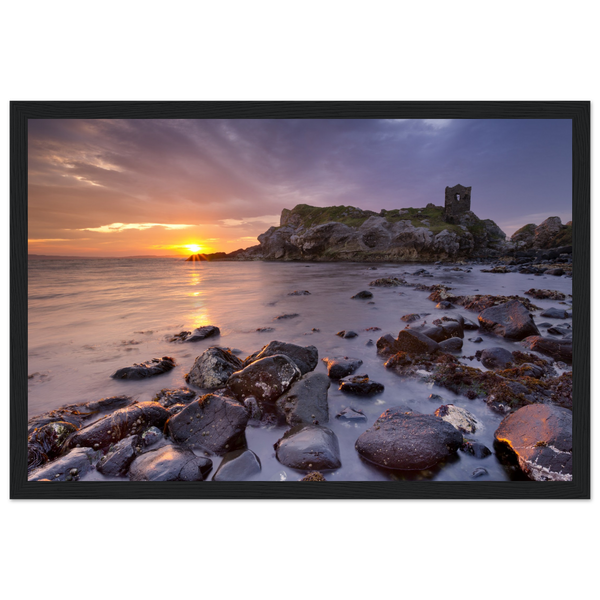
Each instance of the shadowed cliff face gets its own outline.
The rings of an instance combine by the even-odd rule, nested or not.
[[[291,210],[283,209],[279,227],[272,227],[258,237],[260,245],[228,255],[228,259],[241,260],[261,260],[358,261],[431,261],[461,258],[489,258],[500,255],[506,250],[505,235],[493,221],[480,219],[471,211],[465,212],[454,225],[443,221],[443,207],[429,204],[423,209],[408,208],[377,213],[352,207],[338,206],[325,208],[300,205]]]

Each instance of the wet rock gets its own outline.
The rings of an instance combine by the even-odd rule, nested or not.
[[[555,290],[537,289],[533,288],[525,292],[526,295],[529,295],[536,299],[565,300],[567,296],[563,293]]]
[[[532,404],[519,409],[505,418],[495,432],[495,439],[501,444],[506,444],[516,454],[520,468],[532,479],[538,481],[572,481],[572,413],[569,409],[546,404]]]
[[[365,299],[372,298],[373,296],[372,292],[368,291],[365,290],[358,293],[351,297],[351,299]]]
[[[371,347],[375,344],[373,340],[371,339],[369,339],[365,344],[365,346],[370,347]]]
[[[544,273],[545,275],[560,276],[564,275],[565,271],[561,268],[550,268],[552,269],[547,269]]]
[[[558,339],[539,336],[531,336],[523,340],[522,344],[531,350],[536,351],[549,356],[558,361],[562,361],[568,364],[572,364],[572,339]]]
[[[101,453],[88,448],[75,448],[70,451],[56,460],[34,470],[29,474],[28,479],[30,481],[48,480],[53,482],[58,481],[68,481],[77,480],[92,470],[93,466],[101,457]]]
[[[262,411],[257,401],[253,396],[250,396],[245,399],[243,403],[247,410],[249,415],[249,418],[253,420],[260,420],[262,416]]]
[[[558,308],[553,307],[545,310],[539,314],[541,317],[557,319],[566,319],[568,314],[566,310]]]
[[[339,390],[351,394],[361,396],[369,396],[381,393],[385,390],[383,384],[370,380],[368,375],[352,375],[341,379],[340,380]]]
[[[148,429],[141,434],[141,440],[142,444],[146,447],[151,446],[164,438],[161,430],[153,426]]]
[[[557,327],[552,327],[548,328],[547,333],[554,335],[563,337],[566,336],[572,336],[572,332],[569,330],[565,328],[556,326]]]
[[[504,348],[500,347],[493,347],[491,348],[487,348],[483,350],[480,357],[482,365],[488,369],[501,370],[505,369],[514,362],[514,358],[511,352]]]
[[[403,279],[401,279],[394,277],[389,277],[387,278],[380,278],[370,282],[369,285],[376,287],[392,287],[405,286],[407,282]]]
[[[354,373],[364,362],[360,359],[345,357],[336,357],[332,358],[326,357],[322,359],[327,365],[328,376],[332,379],[340,379]]]
[[[448,321],[450,322],[445,322],[442,326],[443,331],[446,339],[453,338],[464,338],[464,330],[462,322],[458,322]]]
[[[211,347],[204,351],[195,361],[190,371],[186,376],[186,381],[191,384],[203,389],[217,389],[224,386],[233,373],[242,369],[243,365],[242,361],[231,352],[229,350],[216,347]]]
[[[296,290],[287,294],[290,296],[297,296],[310,295],[310,292],[306,290],[299,291],[301,290]]]
[[[192,451],[170,445],[147,452],[137,457],[130,466],[129,477],[131,481],[204,481],[212,468],[212,461],[206,457],[196,456]]]
[[[328,395],[328,390],[330,386],[330,380],[324,373],[309,373],[294,383],[289,390],[276,401],[277,410],[285,417],[287,423],[292,426],[302,424],[322,424],[328,422],[329,418]]]
[[[466,330],[478,330],[479,328],[479,324],[474,322],[469,319],[465,318],[463,318],[463,329]]]
[[[478,478],[488,474],[488,472],[485,468],[479,467],[472,472],[472,478]]]
[[[240,449],[226,454],[212,479],[215,481],[242,481],[247,479],[261,471],[261,464],[257,455],[249,449]]]
[[[463,340],[459,338],[453,337],[440,342],[439,346],[441,351],[444,352],[457,353],[461,351],[463,346]]]
[[[282,354],[278,354],[256,360],[230,377],[227,384],[237,398],[242,401],[249,396],[254,396],[260,405],[272,403],[290,388],[293,383],[301,377],[301,372],[292,359]]]
[[[483,339],[479,336],[475,338],[469,338],[469,342],[470,341],[474,343],[479,343],[483,342]]]
[[[301,316],[297,313],[290,313],[288,314],[283,314],[276,317],[275,318],[274,320],[285,320],[295,318]]]
[[[98,471],[107,476],[114,477],[124,476],[127,472],[136,455],[136,448],[139,442],[137,435],[133,435],[121,440],[109,449],[107,454],[101,458],[96,467]]]
[[[274,445],[277,459],[284,465],[291,468],[302,470],[308,470],[312,469],[325,470],[338,469],[341,465],[339,443],[333,431],[325,427],[310,425],[306,426],[298,426],[291,429]]]
[[[243,366],[245,367],[261,359],[276,355],[284,355],[293,361],[303,375],[314,370],[318,363],[318,349],[313,345],[305,347],[289,343],[277,341],[273,341],[245,359]]]
[[[153,400],[166,408],[170,407],[177,404],[187,404],[195,399],[197,394],[193,391],[185,387],[174,389],[163,389],[155,396]]]
[[[473,433],[477,430],[478,422],[474,415],[465,409],[451,404],[447,404],[439,407],[434,414],[452,425],[458,430],[464,433]]]
[[[254,331],[263,333],[275,331],[276,330],[272,327],[261,327],[263,328],[258,328]]]
[[[366,416],[362,411],[349,407],[347,407],[337,414],[336,418],[343,421],[354,422],[360,422],[368,420]]]
[[[168,420],[167,429],[169,436],[177,443],[187,448],[200,448],[218,454],[223,454],[230,450],[236,449],[237,445],[242,442],[244,433],[249,417],[246,407],[234,399],[226,396],[215,394],[207,394],[192,403],[176,415]]]
[[[95,449],[108,447],[111,443],[115,443],[133,434],[138,433],[151,426],[162,428],[166,421],[170,416],[167,410],[155,402],[141,402],[116,411],[74,433],[68,442],[71,447],[82,446],[91,447]]]
[[[208,325],[195,329],[185,341],[188,342],[196,342],[201,341],[210,337],[215,337],[220,335],[220,330],[217,326]]]
[[[415,330],[406,330],[406,329],[399,332],[396,346],[398,350],[412,355],[431,354],[439,350],[439,345],[429,337]]]
[[[432,326],[416,330],[420,333],[428,337],[434,341],[439,343],[449,338],[451,336],[448,336],[441,325],[434,325]]]
[[[343,330],[337,333],[336,334],[336,335],[345,339],[348,339],[353,338],[358,336],[358,333],[354,331],[348,330],[349,331]]]
[[[552,324],[548,322],[541,322],[543,323],[538,324],[538,328],[547,328],[552,327]]]
[[[363,433],[356,442],[356,449],[363,458],[380,466],[392,469],[413,470],[420,470],[428,468],[455,453],[462,443],[462,434],[453,426],[437,416],[408,413],[402,408],[389,408],[379,417],[373,426]]]
[[[380,355],[385,355],[394,354],[400,351],[397,340],[390,334],[386,334],[380,337],[376,342],[377,352]]]
[[[467,452],[473,455],[475,458],[482,459],[492,454],[491,450],[484,445],[478,442],[465,441],[460,448],[463,452]]]
[[[111,375],[112,378],[117,379],[122,379],[137,380],[166,373],[174,368],[176,364],[173,358],[166,356],[159,359],[155,358],[143,363],[135,364],[130,367],[121,368]]]
[[[541,366],[529,363],[522,363],[519,368],[520,372],[525,376],[532,377],[538,379],[544,375],[544,370]]]
[[[411,313],[401,317],[401,320],[405,322],[410,323],[416,321],[420,319],[420,314],[415,313]]]
[[[446,300],[442,300],[436,304],[435,308],[444,310],[445,309],[450,309],[454,308],[454,307],[451,302],[450,302]]]
[[[481,327],[507,339],[520,340],[532,335],[539,335],[539,332],[530,314],[523,304],[517,300],[511,300],[506,303],[491,307],[484,310],[480,313],[478,319]]]
[[[28,472],[48,462],[53,460],[59,456],[68,437],[79,428],[70,423],[62,421],[56,421],[45,424],[38,428],[34,429],[28,437]]]

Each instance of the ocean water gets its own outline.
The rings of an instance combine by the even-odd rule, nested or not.
[[[458,312],[475,321],[478,314],[462,309],[440,311],[427,299],[428,293],[408,288],[373,288],[374,304],[350,298],[376,278],[396,276],[424,284],[445,283],[456,293],[522,294],[531,287],[548,288],[571,294],[572,280],[562,277],[481,273],[481,266],[473,266],[471,272],[449,270],[449,266],[409,264],[232,262],[190,263],[177,259],[64,259],[29,261],[28,320],[28,407],[30,417],[67,404],[127,393],[139,401],[151,400],[160,389],[186,386],[184,378],[196,358],[209,346],[218,345],[238,350],[241,359],[274,340],[318,347],[319,357],[344,355],[363,359],[363,365],[358,371],[385,385],[384,393],[367,399],[342,394],[333,383],[329,390],[330,426],[340,441],[342,468],[326,474],[328,480],[386,480],[400,478],[435,480],[469,480],[475,467],[487,468],[486,480],[507,480],[514,476],[493,456],[479,460],[460,451],[451,461],[422,473],[399,473],[379,468],[360,459],[354,448],[355,441],[385,409],[404,403],[423,413],[433,413],[441,402],[428,399],[431,392],[473,413],[483,426],[473,437],[493,450],[493,433],[503,418],[490,410],[482,400],[473,400],[415,381],[405,381],[385,369],[375,347],[365,343],[389,332],[395,336],[406,325],[399,318],[408,313],[432,313],[423,318],[428,321]],[[304,475],[277,462],[273,445],[284,433],[286,427],[247,427],[248,447],[260,457],[262,470],[255,480],[298,480]],[[139,381],[115,381],[109,376],[119,368],[165,355],[174,357],[178,365],[169,373]],[[171,334],[209,324],[219,326],[222,335],[196,343],[176,344],[166,341]],[[468,331],[465,336],[463,354],[468,356],[488,346],[504,346],[513,351],[521,346],[494,336],[482,335],[484,343],[475,345],[466,339],[480,334]],[[367,423],[347,424],[334,417],[347,406],[362,410],[368,417]],[[353,339],[338,338],[335,333],[346,328],[360,333]],[[413,273],[424,267],[435,276],[428,279]],[[276,320],[277,315],[299,313],[295,319]],[[310,296],[289,296],[294,290],[309,290]],[[541,307],[557,306],[553,301],[534,301]],[[263,327],[274,327],[274,332],[256,332]],[[221,458],[212,456],[216,471]],[[321,360],[316,370],[327,372]],[[537,316],[536,321],[559,322]],[[90,478],[103,479],[95,471]],[[377,326],[381,331],[364,331]]]

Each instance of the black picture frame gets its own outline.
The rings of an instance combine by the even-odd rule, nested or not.
[[[10,276],[10,317],[10,498],[18,499],[503,499],[590,499],[590,101],[508,102],[373,102],[269,102],[33,102],[17,101],[10,104]],[[573,396],[573,480],[569,482],[512,481],[508,482],[473,481],[457,482],[329,482],[317,485],[298,482],[85,482],[69,485],[55,485],[27,481],[27,180],[27,151],[28,119],[49,119],[104,118],[167,119],[254,118],[282,118],[505,119],[572,119],[573,183]]]

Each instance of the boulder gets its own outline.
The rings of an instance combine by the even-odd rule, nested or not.
[[[543,273],[546,275],[557,276],[561,276],[565,274],[565,271],[561,268],[550,268],[552,269],[548,269]]]
[[[163,389],[157,394],[153,400],[166,408],[170,407],[177,404],[187,404],[196,399],[197,393],[187,388],[183,387],[176,389]]]
[[[572,361],[572,339],[568,338],[559,339],[544,337],[538,335],[527,337],[521,344],[531,350],[536,351],[551,357],[556,360],[565,362],[571,365]]]
[[[70,481],[77,480],[92,470],[93,466],[101,457],[101,453],[86,447],[87,448],[75,448],[70,451],[56,460],[32,471],[28,477],[28,481],[38,481],[42,480],[57,481]]]
[[[282,394],[286,392],[301,375],[301,371],[291,359],[281,354],[259,359],[234,374],[228,380],[227,385],[238,399],[242,401],[251,395],[258,401],[259,405],[274,403]]]
[[[394,354],[400,351],[397,340],[390,334],[386,334],[378,339],[376,343],[377,353],[380,355],[385,355]]]
[[[547,309],[540,313],[541,317],[557,319],[566,319],[568,314],[566,310],[559,308],[553,307],[548,309]]]
[[[458,353],[462,350],[463,344],[463,340],[459,338],[453,337],[440,342],[439,347],[442,352]]]
[[[368,375],[352,375],[341,379],[339,383],[339,390],[351,394],[361,396],[369,396],[381,393],[384,391],[384,385],[369,379]]]
[[[220,336],[220,330],[217,326],[208,325],[196,329],[187,337],[186,342],[198,342],[210,337]]]
[[[212,479],[215,481],[241,481],[245,480],[261,471],[261,464],[257,455],[249,449],[240,449],[226,454]]]
[[[130,466],[129,477],[131,481],[203,481],[212,468],[212,461],[206,457],[197,456],[191,451],[171,445],[167,445],[161,448],[147,452],[137,457]]]
[[[439,345],[429,337],[417,331],[409,329],[406,329],[399,332],[396,346],[398,350],[413,355],[432,354],[439,350]]]
[[[28,472],[58,457],[59,456],[68,437],[79,428],[70,423],[62,421],[54,421],[46,424],[32,431],[28,438]]]
[[[418,414],[406,411],[405,407],[389,408],[379,417],[373,426],[359,436],[355,446],[359,454],[365,459],[382,467],[405,470],[422,470],[433,466],[456,452],[463,440],[462,434],[453,426],[437,416]]]
[[[216,454],[224,454],[233,449],[243,441],[243,436],[249,417],[246,407],[234,399],[219,394],[208,394],[193,402],[176,415],[170,418],[167,424],[167,430],[170,437],[177,443],[186,448],[200,448]]]
[[[327,365],[328,376],[332,379],[340,379],[353,373],[363,364],[363,360],[359,359],[347,357],[336,357],[332,358],[326,357],[322,359]]]
[[[343,330],[337,333],[336,334],[336,335],[345,339],[349,339],[354,338],[358,336],[358,333],[354,331],[350,330]]]
[[[335,416],[338,419],[349,422],[360,422],[368,420],[366,416],[362,411],[349,407],[347,407]]]
[[[451,404],[441,406],[435,411],[434,415],[441,418],[452,425],[458,430],[468,434],[473,433],[477,430],[478,422],[474,415],[465,409]]]
[[[274,445],[277,459],[283,464],[288,467],[301,470],[327,470],[336,469],[341,466],[339,443],[333,431],[325,427],[310,425],[304,426],[300,425],[291,429]]]
[[[241,370],[243,367],[243,363],[230,350],[217,347],[211,347],[204,351],[195,361],[190,371],[185,378],[187,382],[200,388],[209,390],[216,389],[223,387],[234,372]]]
[[[368,299],[373,297],[373,296],[372,292],[368,291],[365,290],[358,293],[351,297],[351,299]]]
[[[124,476],[127,472],[130,465],[136,457],[136,448],[139,443],[139,439],[137,435],[133,435],[121,440],[109,449],[106,455],[101,458],[96,467],[98,471],[107,476],[114,477]]]
[[[492,332],[500,336],[513,340],[520,340],[532,335],[539,335],[539,332],[529,312],[521,302],[517,300],[511,300],[505,303],[485,309],[480,313],[478,318],[481,328]]]
[[[161,430],[154,426],[149,428],[141,434],[141,442],[144,447],[149,447],[164,439],[164,436]]]
[[[511,352],[504,348],[500,347],[494,347],[490,348],[487,348],[482,351],[480,359],[483,366],[488,369],[499,370],[504,370],[511,364],[514,362],[514,358]]]
[[[121,368],[111,375],[112,378],[117,379],[122,379],[137,380],[166,373],[174,368],[176,364],[173,358],[166,356],[159,359],[157,358],[139,364],[135,364],[130,367]]]
[[[495,438],[499,443],[507,445],[516,454],[520,468],[532,479],[538,481],[572,481],[572,413],[569,409],[547,404],[532,404],[521,408],[505,418],[495,432]]]
[[[409,323],[416,321],[420,319],[420,314],[415,313],[411,313],[403,316],[401,318],[402,321]]]
[[[261,359],[271,356],[278,355],[282,355],[286,356],[293,361],[303,375],[314,370],[318,363],[318,351],[316,347],[311,345],[305,347],[289,343],[277,341],[271,341],[268,345],[246,358],[243,365],[245,367]]]
[[[151,426],[162,428],[170,415],[167,410],[155,402],[141,402],[116,411],[85,427],[74,433],[69,442],[70,447],[82,446],[91,447],[95,449],[108,447],[126,437],[138,433]]]
[[[287,423],[292,426],[302,424],[320,424],[327,423],[329,419],[328,392],[330,381],[326,374],[313,372],[306,375],[294,383],[289,390],[276,401],[277,410],[285,417]]]

